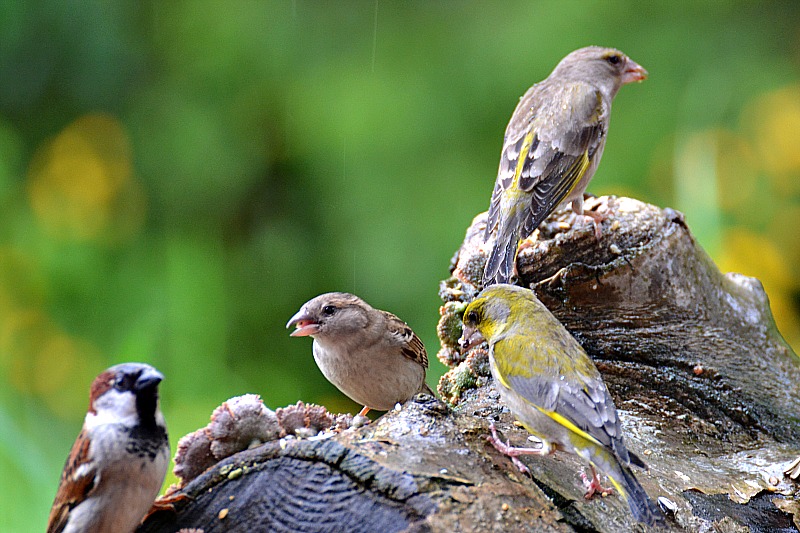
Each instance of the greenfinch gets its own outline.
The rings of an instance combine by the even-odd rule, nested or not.
[[[492,233],[497,234],[484,270],[484,286],[508,282],[514,272],[518,243],[532,234],[546,217],[561,204],[570,202],[576,215],[584,215],[593,219],[596,237],[601,238],[600,223],[604,216],[594,212],[583,212],[583,194],[601,159],[608,131],[612,100],[622,85],[646,79],[647,71],[622,53],[614,48],[587,47],[576,50],[565,57],[547,78],[528,89],[517,106],[506,129],[496,183],[492,194],[484,240],[488,242]]]
[[[547,455],[559,450],[578,455],[590,464],[593,478],[587,484],[587,499],[596,491],[608,492],[601,485],[596,469],[607,475],[614,487],[626,500],[635,519],[649,525],[662,523],[663,518],[631,471],[631,461],[644,468],[644,463],[626,449],[614,403],[596,367],[577,341],[535,296],[531,290],[505,284],[497,284],[483,290],[465,309],[463,317],[464,329],[460,344],[465,349],[484,340],[488,342],[491,371],[501,398],[525,429],[541,441],[541,448],[517,448],[501,443],[494,433],[491,442],[502,452],[511,456],[516,464],[521,465],[516,456],[524,454]]]
[[[359,415],[364,417],[370,409],[385,411],[421,392],[433,395],[425,380],[428,358],[423,343],[408,325],[392,313],[373,308],[359,297],[347,293],[335,292],[320,295],[307,302],[288,322],[287,327],[296,327],[290,336],[312,336],[314,340],[312,349],[315,361],[325,377],[343,393],[357,403],[364,406]]]

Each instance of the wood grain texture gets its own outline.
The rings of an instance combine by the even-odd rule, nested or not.
[[[800,453],[800,361],[776,331],[765,292],[757,280],[736,274],[722,274],[695,241],[680,213],[624,198],[598,198],[595,207],[608,213],[599,243],[590,225],[573,228],[569,214],[562,210],[551,216],[518,255],[520,283],[530,288],[580,342],[598,366],[618,408],[627,447],[650,467],[635,474],[652,499],[667,498],[668,531],[795,531],[798,526],[800,485],[782,472]],[[422,395],[364,427],[348,430],[324,440],[274,442],[236,455],[211,468],[181,491],[191,499],[176,504],[176,512],[163,511],[153,514],[139,531],[172,533],[180,527],[198,527],[206,531],[593,531],[608,532],[646,529],[634,522],[624,501],[616,495],[585,501],[578,473],[584,466],[578,458],[558,453],[551,457],[523,457],[532,474],[526,477],[484,440],[490,419],[512,444],[525,445],[527,436],[500,402],[491,384],[474,388],[487,380],[485,362],[460,356],[451,339],[443,339],[443,351],[455,368],[442,379],[449,386],[458,386],[460,402],[454,408]],[[442,284],[443,313],[454,313],[478,291],[487,249],[482,240],[485,216],[477,216],[452,264],[454,277]],[[450,321],[439,330],[443,338],[460,329]]]

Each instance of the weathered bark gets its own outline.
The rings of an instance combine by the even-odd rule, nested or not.
[[[620,410],[628,447],[648,462],[650,471],[635,474],[653,500],[662,496],[675,504],[667,525],[675,530],[794,531],[800,514],[797,484],[782,472],[800,452],[800,361],[776,331],[765,293],[757,280],[734,274],[722,275],[693,239],[680,214],[627,199],[602,198],[595,202],[610,214],[599,243],[589,227],[570,230],[566,213],[556,213],[518,255],[519,276],[572,332],[597,363]],[[512,443],[523,444],[527,434],[512,424],[513,418],[499,403],[491,386],[466,391],[463,384],[483,381],[484,369],[463,366],[444,377],[451,397],[462,398],[453,410],[424,396],[362,428],[351,429],[325,439],[276,441],[230,457],[187,485],[181,493],[190,497],[175,503],[176,512],[164,511],[153,514],[140,531],[175,531],[180,527],[198,527],[209,533],[215,531],[621,531],[636,527],[624,502],[616,495],[585,501],[577,471],[583,466],[575,456],[524,457],[532,476],[522,475],[484,440],[490,418]],[[475,293],[485,257],[480,218],[472,226],[454,264],[455,274],[442,291],[445,299],[466,301]],[[443,352],[453,352],[452,338],[443,340]]]
[[[710,446],[719,439],[748,445],[762,436],[783,442],[800,443],[800,361],[776,330],[765,291],[758,280],[737,274],[722,275],[689,232],[681,214],[623,198],[606,201],[620,226],[598,244],[589,231],[556,234],[553,240],[524,250],[520,258],[520,273],[523,280],[578,339],[598,364],[619,367],[617,371],[607,373],[606,381],[624,399],[639,395],[641,400],[663,410],[664,397],[674,403],[676,415],[687,414],[712,424]],[[556,246],[565,251],[561,238],[573,242],[568,259],[549,252]],[[698,429],[681,423],[693,433]]]

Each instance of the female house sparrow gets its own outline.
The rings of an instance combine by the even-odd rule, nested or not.
[[[364,416],[371,409],[386,411],[399,402],[404,402],[418,392],[433,393],[424,382],[428,361],[426,351],[421,341],[408,325],[391,313],[375,309],[355,295],[337,292],[320,295],[307,302],[288,322],[287,328],[297,326],[290,336],[313,336],[313,358],[327,379],[352,400],[364,406],[359,415]]]
[[[488,342],[491,371],[500,397],[526,429],[541,441],[541,448],[514,448],[499,441],[492,426],[492,442],[498,450],[512,457],[518,466],[525,467],[515,457],[522,454],[549,455],[558,449],[578,455],[590,464],[593,478],[587,484],[587,499],[596,491],[609,491],[601,486],[595,467],[607,475],[616,489],[626,500],[635,519],[650,525],[662,523],[662,517],[630,470],[631,462],[644,467],[640,460],[626,449],[614,403],[596,367],[581,346],[536,297],[531,290],[499,283],[483,290],[464,312],[464,328],[461,344],[465,349],[484,340]]]
[[[574,213],[591,217],[594,221],[596,234],[599,240],[602,215],[592,212],[583,213],[583,194],[601,159],[608,129],[612,100],[622,85],[645,79],[648,72],[621,52],[612,48],[586,47],[570,53],[555,68],[548,78],[532,86],[520,100],[506,129],[496,183],[492,194],[485,234],[486,242],[496,229],[497,236],[484,270],[484,286],[508,282],[514,270],[518,242],[528,237],[550,213],[563,203],[571,202]]]
[[[124,533],[133,532],[152,505],[165,478],[170,451],[164,418],[158,406],[158,386],[164,377],[154,367],[138,363],[126,363],[111,367],[96,377],[91,386],[89,407],[82,429],[73,446],[62,473],[60,484],[51,510],[47,533],[105,532]]]

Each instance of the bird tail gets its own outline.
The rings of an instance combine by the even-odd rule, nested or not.
[[[483,283],[484,287],[497,283],[508,283],[515,273],[516,257],[522,229],[527,211],[526,199],[517,195],[503,200],[500,208],[503,212],[496,229],[496,235],[491,252],[485,266]]]
[[[605,465],[596,465],[598,469],[604,472],[617,490],[626,500],[633,516],[636,520],[648,525],[664,526],[663,515],[651,500],[630,469],[620,463],[614,458],[609,457],[611,464]]]
[[[485,266],[483,282],[484,287],[497,283],[508,283],[514,272],[517,248],[517,239],[513,238],[501,241],[499,234]]]
[[[535,228],[530,229],[528,225],[530,214],[530,195],[522,191],[507,191],[500,200],[499,206],[500,214],[495,231],[495,238],[492,249],[485,265],[483,283],[484,287],[497,283],[508,283],[515,273],[516,259],[519,244],[522,238],[527,237]],[[490,231],[488,225],[486,231]]]

